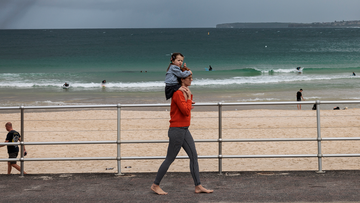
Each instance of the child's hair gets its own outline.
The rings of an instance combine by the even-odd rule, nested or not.
[[[172,63],[172,61],[174,61],[178,55],[179,55],[184,58],[183,54],[179,53],[172,53],[171,56],[170,62],[171,61],[166,71],[166,73],[169,69]]]

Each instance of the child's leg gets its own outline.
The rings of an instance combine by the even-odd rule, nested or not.
[[[173,86],[166,85],[165,90],[165,95],[167,100],[171,98],[172,98],[172,97],[174,93],[175,92],[182,86],[179,84],[176,85],[171,85]]]

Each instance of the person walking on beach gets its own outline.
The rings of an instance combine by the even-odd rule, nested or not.
[[[174,93],[175,92],[180,88],[181,91],[185,92],[187,90],[182,88],[181,89],[181,84],[178,83],[177,78],[185,78],[192,74],[191,70],[181,71],[181,68],[184,60],[184,56],[180,53],[173,53],[171,56],[169,67],[168,66],[165,81],[166,85],[165,90],[165,95],[167,100],[171,98]],[[184,67],[186,67],[186,63],[185,62]]]
[[[296,94],[297,101],[298,101],[304,100],[305,102],[305,100],[302,95],[302,91],[304,90],[300,89]],[[298,104],[297,106],[298,110],[301,110],[301,104]]]
[[[151,190],[160,195],[166,195],[167,193],[162,190],[159,185],[162,179],[170,166],[175,159],[181,148],[183,148],[189,157],[190,159],[190,170],[195,186],[195,193],[212,193],[214,190],[209,190],[203,187],[200,182],[198,160],[197,154],[194,141],[192,136],[189,130],[191,115],[192,104],[193,104],[191,91],[187,88],[191,85],[192,79],[192,75],[187,76],[189,77],[183,78],[179,78],[178,80],[182,87],[188,90],[184,93],[180,89],[173,93],[171,104],[170,115],[170,126],[168,131],[169,143],[166,158],[159,168],[154,182],[151,187]],[[187,99],[186,101],[184,94],[187,93]]]
[[[11,122],[7,122],[5,125],[5,127],[8,132],[5,142],[16,142],[21,141],[21,135],[16,131],[12,128],[12,124]],[[17,158],[19,150],[19,149],[18,145],[7,145],[8,155],[9,153],[9,158]],[[20,166],[16,164],[16,161],[9,161],[8,164],[8,174],[10,174],[13,167],[19,171],[21,171]],[[27,153],[24,146],[24,155],[26,156]],[[6,145],[1,145],[0,147],[2,147]],[[28,174],[25,172],[24,170],[24,174]]]

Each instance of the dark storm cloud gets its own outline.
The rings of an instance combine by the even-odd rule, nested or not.
[[[355,20],[360,19],[360,12],[357,11],[360,6],[359,0],[270,0],[181,0],[133,0],[129,1],[109,0],[0,0],[0,29],[9,28],[153,28],[176,27],[214,27],[219,23],[244,22],[329,22],[337,20]]]

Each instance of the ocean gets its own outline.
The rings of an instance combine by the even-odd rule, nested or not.
[[[189,28],[185,29],[69,29],[27,30],[0,30],[0,107],[25,105],[30,106],[92,104],[116,104],[169,103],[164,94],[164,81],[166,70],[170,61],[170,53],[181,52],[185,57],[184,61],[193,72],[193,82],[191,88],[195,102],[239,102],[262,101],[295,101],[297,91],[302,87],[304,99],[312,101],[317,100],[329,101],[336,100],[360,100],[360,28],[335,29],[331,28],[323,29],[228,29],[206,28]],[[64,82],[70,83],[70,89],[62,89]],[[101,80],[107,80],[106,88],[101,87]],[[296,67],[302,67],[302,73],[297,72]],[[210,64],[214,71],[206,71]],[[354,71],[358,76],[351,76]]]

